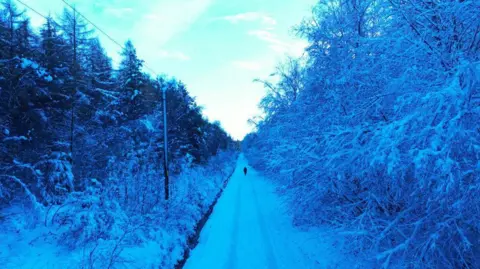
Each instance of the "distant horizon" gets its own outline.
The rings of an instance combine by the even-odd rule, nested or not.
[[[75,5],[77,10],[120,43],[131,40],[136,48],[139,57],[158,73],[163,73],[182,81],[199,105],[203,107],[203,114],[210,122],[219,121],[226,132],[236,140],[241,140],[254,129],[248,124],[247,120],[262,113],[257,105],[266,92],[261,84],[252,82],[257,78],[265,79],[274,71],[276,64],[283,60],[287,55],[300,56],[306,46],[306,42],[295,37],[291,27],[299,24],[305,16],[310,15],[311,7],[317,0],[286,1],[280,5],[272,0],[260,2],[253,0],[242,1],[190,0],[183,1],[165,0],[159,1],[147,0],[139,4],[124,0],[110,0],[99,3],[92,0],[78,1],[66,1]],[[51,14],[55,19],[66,6],[61,0],[54,4],[49,0],[22,0],[43,15]],[[120,60],[119,47],[97,30],[96,33],[115,67]],[[33,26],[37,28],[43,24],[45,20],[33,12],[26,10]],[[19,8],[24,9],[23,5],[15,1]],[[150,73],[148,69],[144,68],[145,73]]]

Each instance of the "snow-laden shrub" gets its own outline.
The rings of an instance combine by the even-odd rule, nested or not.
[[[336,0],[319,2],[313,11],[313,18],[307,18],[298,30],[310,43],[306,57],[304,87],[292,102],[285,102],[282,96],[291,91],[290,83],[295,74],[282,74],[279,84],[269,86],[271,93],[261,104],[265,111],[265,119],[257,124],[258,131],[246,138],[247,155],[254,166],[260,168],[282,185],[281,191],[291,201],[295,222],[300,225],[330,225],[351,236],[350,244],[354,252],[372,258],[385,267],[395,263],[405,264],[412,268],[475,268],[480,266],[479,190],[480,186],[480,64],[478,31],[480,21],[473,19],[480,16],[479,2],[473,1],[414,2],[410,1],[357,1]]]
[[[474,247],[479,244],[480,227],[478,223],[480,216],[478,191],[480,187],[479,151],[480,137],[476,120],[480,118],[479,107],[471,102],[471,88],[462,87],[459,78],[465,75],[461,72],[445,88],[425,94],[419,93],[406,94],[396,102],[394,112],[398,115],[405,115],[375,128],[361,126],[323,137],[322,142],[324,148],[316,181],[319,196],[308,202],[317,217],[359,234],[361,247],[372,248],[377,254],[377,259],[382,260],[387,264],[391,257],[400,253],[419,260],[425,265],[435,268],[445,263],[450,267],[478,264],[479,250]],[[413,108],[409,105],[414,102],[418,104]]]
[[[286,193],[294,206],[292,211],[298,224],[330,224],[352,236],[351,246],[363,253],[370,255],[386,266],[394,259],[402,258],[413,266],[437,268],[445,265],[450,268],[475,267],[479,265],[480,246],[480,136],[478,121],[480,117],[479,101],[474,98],[480,94],[480,64],[466,64],[459,67],[457,73],[443,85],[427,92],[413,91],[399,95],[394,101],[392,111],[394,116],[388,121],[375,124],[339,125],[316,131],[306,120],[300,124],[292,120],[297,115],[284,115],[284,124],[261,129],[254,137],[247,139],[249,146],[248,154],[254,166],[261,167],[271,176],[286,186]],[[300,137],[298,131],[313,132],[311,136]],[[322,115],[313,115],[316,121],[321,122]],[[281,132],[286,140],[278,141],[277,137]]]
[[[42,157],[42,160],[35,165],[35,169],[37,176],[37,187],[40,191],[41,198],[48,204],[56,204],[61,203],[69,192],[73,191],[73,184],[74,186],[71,159],[69,155],[63,152],[53,152]]]
[[[135,227],[123,239],[121,259],[128,260],[140,267],[160,266],[162,268],[172,268],[182,257],[187,244],[188,237],[194,234],[197,223],[208,209],[223,186],[224,182],[234,169],[237,155],[233,150],[226,152],[220,152],[215,156],[209,159],[208,165],[192,165],[191,158],[187,156],[175,165],[181,166],[182,173],[170,175],[170,199],[165,201],[163,195],[163,175],[152,176],[152,171],[134,166],[122,165],[118,167],[116,174],[125,178],[117,178],[117,188],[120,195],[114,196],[120,203],[125,203],[125,196],[121,193],[124,189],[123,182],[128,182],[128,203],[124,207],[130,227]],[[145,184],[152,185],[147,189],[135,187],[137,178],[145,180]],[[139,255],[145,252],[150,253],[156,259],[145,260]],[[156,188],[158,192],[148,191]],[[135,200],[134,197],[143,197]],[[147,206],[143,206],[145,202]]]
[[[12,164],[5,169],[6,174],[0,176],[0,201],[5,202],[0,205],[6,205],[15,199],[22,200],[21,198],[26,198],[35,207],[41,207],[42,205],[60,204],[65,199],[69,192],[73,190],[73,178],[71,162],[68,154],[60,152],[54,152],[42,156],[41,160],[33,164],[22,162],[14,159]]]
[[[89,184],[84,192],[74,192],[70,194],[64,204],[54,210],[50,221],[57,227],[61,234],[59,237],[59,243],[68,246],[72,249],[85,246],[87,244],[95,242],[101,239],[105,240],[117,238],[121,232],[121,227],[126,221],[126,217],[116,201],[110,198],[102,185],[96,179],[91,179]]]

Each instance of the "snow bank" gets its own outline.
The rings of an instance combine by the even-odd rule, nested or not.
[[[174,268],[177,261],[183,259],[183,252],[187,245],[187,238],[194,233],[196,224],[207,210],[222,186],[224,181],[234,168],[237,154],[233,152],[223,152],[211,158],[207,166],[184,167],[182,174],[171,176],[171,199],[166,203],[161,197],[152,208],[142,208],[141,204],[126,204],[113,187],[104,186],[96,179],[91,179],[84,192],[73,192],[63,204],[33,209],[32,204],[21,200],[21,206],[10,207],[0,211],[0,229],[7,232],[0,234],[0,240],[5,247],[0,250],[0,262],[3,268],[37,268],[41,267],[54,268],[122,268],[126,267],[145,268]],[[114,176],[131,177],[135,176],[128,173],[128,167],[124,167],[122,171],[118,171]],[[134,195],[146,195],[155,200],[155,193],[138,192]],[[145,178],[151,175],[137,175],[138,178]]]
[[[294,121],[295,114],[286,115],[282,125],[273,125],[250,137],[245,143],[247,154],[254,166],[261,169],[284,186],[282,190],[290,200],[296,223],[310,226],[329,225],[338,229],[352,238],[349,249],[362,252],[365,256],[387,266],[399,258],[422,259],[415,261],[426,266],[435,267],[438,263],[447,262],[454,268],[453,262],[463,260],[471,264],[479,264],[479,235],[480,197],[478,193],[480,186],[480,133],[477,128],[480,111],[477,101],[471,98],[480,93],[480,77],[468,76],[480,67],[476,64],[463,66],[443,87],[427,92],[410,92],[402,94],[394,102],[393,118],[386,122],[375,124],[338,125],[315,130],[310,120]],[[312,116],[316,122],[321,122],[322,114]],[[310,136],[299,136],[298,129],[305,133],[311,132]],[[282,140],[277,138],[281,132]]]

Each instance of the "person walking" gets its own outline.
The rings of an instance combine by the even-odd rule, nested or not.
[[[244,174],[246,177],[247,171],[247,167],[244,167],[243,172],[244,170]]]

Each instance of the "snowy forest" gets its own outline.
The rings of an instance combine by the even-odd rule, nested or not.
[[[209,121],[183,81],[166,74],[158,75],[139,57],[132,41],[121,43],[120,62],[113,61],[101,44],[97,27],[73,8],[66,7],[61,15],[47,16],[41,28],[32,27],[24,5],[20,1],[5,0],[0,3],[0,268],[182,268],[197,242],[201,247],[188,268],[210,268],[201,265],[226,262],[217,268],[242,268],[241,262],[250,262],[260,268],[287,268],[280,261],[290,261],[289,265],[315,264],[314,268],[480,268],[480,0],[319,0],[293,31],[309,44],[301,57],[285,56],[270,76],[257,78],[253,82],[263,86],[266,93],[259,103],[261,113],[249,120],[253,130],[241,143],[231,138],[218,122]],[[335,247],[350,258],[324,267],[317,259],[325,258]],[[261,13],[249,12],[228,18],[238,24],[240,19],[253,21]],[[318,229],[329,238],[322,248],[310,243],[321,237]],[[204,232],[199,233],[211,213],[213,217]],[[168,135],[168,149],[164,148],[164,130]],[[303,263],[296,257],[311,258]]]
[[[15,1],[2,1],[0,9],[0,230],[0,268],[113,268],[118,264],[128,264],[142,269],[153,265],[171,269],[182,256],[188,238],[194,231],[196,224],[211,204],[227,177],[232,173],[237,155],[236,144],[217,122],[211,123],[202,115],[202,111],[181,81],[167,76],[152,77],[143,71],[143,61],[137,57],[135,46],[129,40],[124,44],[120,63],[114,66],[101,45],[93,28],[73,9],[66,8],[59,18],[48,17],[41,28],[33,29],[23,7],[17,6]],[[166,202],[164,192],[163,119],[162,90],[166,91],[169,146],[170,199]],[[41,249],[41,255],[34,255],[36,249]],[[144,259],[149,252],[150,259]]]
[[[333,0],[318,2],[310,15],[294,29],[310,43],[303,57],[286,59],[275,72],[276,79],[258,80],[268,91],[260,105],[265,115],[250,119],[256,130],[245,138],[243,146],[252,165],[277,182],[283,195],[289,202],[296,225],[304,227],[321,226],[328,227],[348,237],[348,249],[358,257],[371,260],[383,268],[399,265],[403,268],[480,268],[480,12],[480,2],[463,0],[434,1],[374,0]]]

